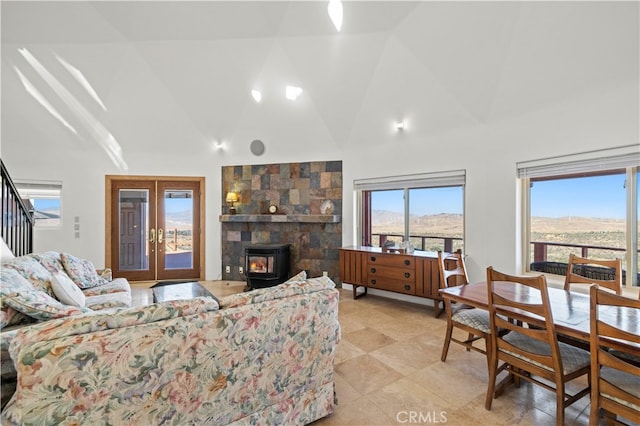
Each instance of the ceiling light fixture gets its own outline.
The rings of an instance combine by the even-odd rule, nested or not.
[[[297,99],[302,92],[302,90],[300,87],[292,86],[286,86],[286,89],[285,94],[286,98],[293,101]]]
[[[251,94],[254,99],[256,103],[260,103],[262,98],[262,95],[260,91],[253,89],[251,92]]]
[[[405,122],[403,121],[399,121],[395,123],[395,128],[397,131],[401,131],[405,130]]]
[[[330,0],[328,7],[328,13],[330,18],[335,26],[337,31],[341,30],[343,19],[343,6],[341,0]]]

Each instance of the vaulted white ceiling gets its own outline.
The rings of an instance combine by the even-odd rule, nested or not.
[[[111,2],[55,1],[1,1],[0,6],[2,25],[2,121],[3,143],[46,141],[81,150],[97,147],[80,141],[103,137],[99,129],[109,132],[127,152],[144,152],[151,149],[184,150],[186,144],[205,144],[213,140],[235,141],[269,137],[272,146],[322,143],[327,149],[386,143],[394,120],[405,119],[412,132],[425,138],[457,129],[489,125],[588,94],[626,86],[638,81],[638,2],[456,2],[345,1],[343,30],[338,34],[327,16],[327,2],[115,1]],[[77,134],[73,133],[28,93],[18,73],[27,79]],[[106,111],[77,83],[58,57],[80,71],[105,105]],[[19,53],[25,47],[67,93],[63,95]],[[296,103],[283,98],[286,83],[303,87],[304,93]],[[254,86],[263,92],[263,102],[256,105],[249,93]]]

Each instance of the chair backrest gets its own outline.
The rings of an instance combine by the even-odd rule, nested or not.
[[[622,288],[622,264],[620,259],[608,260],[592,259],[580,257],[573,254],[570,255],[565,279],[564,288],[568,292],[572,284],[595,284],[610,289],[620,296]],[[609,274],[604,268],[612,269]]]
[[[440,288],[446,288],[450,286],[455,286],[463,284],[468,284],[469,282],[465,264],[461,251],[458,251],[454,253],[450,253],[438,251],[438,262],[440,274]]]
[[[506,274],[489,267],[487,271],[488,302],[490,315],[492,347],[498,359],[513,357],[533,360],[541,366],[532,365],[529,371],[542,376],[549,376],[549,369],[556,375],[562,374],[562,362],[559,351],[548,293],[545,275],[533,276],[518,276]],[[523,335],[541,342],[541,346],[548,349],[543,351],[531,351],[515,346],[504,340],[505,332],[499,332],[499,328]]]
[[[598,285],[593,285],[590,289],[590,345],[592,376],[592,391],[591,400],[596,410],[601,407],[614,413],[618,413],[627,418],[640,419],[640,411],[630,409],[630,405],[640,406],[638,385],[640,381],[640,367],[636,363],[640,358],[640,300],[628,298],[600,289]],[[635,387],[635,395],[629,393],[629,384]],[[621,307],[621,311],[612,312],[611,307]]]

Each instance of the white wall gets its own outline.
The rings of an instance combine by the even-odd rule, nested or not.
[[[411,8],[401,5],[402,15],[386,28],[341,34],[314,32],[270,35],[209,40],[128,39],[117,19],[106,12],[113,6],[50,2],[29,10],[29,2],[2,3],[2,158],[14,178],[63,181],[63,229],[36,231],[35,250],[64,250],[90,259],[99,267],[104,266],[105,226],[104,180],[106,174],[204,176],[206,180],[206,279],[220,277],[221,166],[260,163],[342,160],[344,181],[343,244],[354,244],[353,179],[459,169],[467,170],[465,246],[471,280],[482,279],[487,265],[513,272],[520,271],[516,162],[639,143],[638,3],[632,2],[487,2],[470,3],[425,2]],[[76,104],[53,90],[16,49],[26,47],[70,93]],[[54,53],[81,70],[108,108],[103,111],[61,66]],[[96,129],[96,123],[110,132],[121,147],[128,170],[116,168],[101,147],[104,137]],[[19,69],[78,133],[73,133],[28,94],[15,69]],[[50,13],[60,6],[77,8],[84,26],[72,37],[75,21],[48,23],[52,19],[66,19],[67,13]],[[306,90],[295,104],[283,99],[280,90],[287,83],[297,83]],[[248,144],[257,137],[268,146],[262,157],[251,156]],[[247,93],[258,83],[266,96],[261,104],[254,104]],[[407,130],[398,134],[391,129],[394,119],[407,119]],[[292,6],[281,18],[287,20],[313,4]],[[80,216],[81,238],[74,238],[73,217]],[[213,141],[225,141],[224,150],[213,150]],[[92,37],[86,34],[92,26],[104,32]],[[199,6],[215,7],[215,1]]]

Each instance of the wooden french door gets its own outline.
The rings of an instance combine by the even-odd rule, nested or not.
[[[203,242],[204,220],[202,195],[204,188],[204,178],[135,177],[107,176],[106,265],[112,269],[114,277],[123,277],[133,281],[142,281],[176,279],[204,279],[203,262],[204,251]]]

